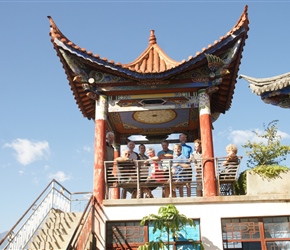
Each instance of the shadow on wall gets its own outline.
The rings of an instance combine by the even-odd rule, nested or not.
[[[210,250],[222,250],[222,249],[214,245],[208,238],[204,237],[202,237],[202,242],[205,249]]]

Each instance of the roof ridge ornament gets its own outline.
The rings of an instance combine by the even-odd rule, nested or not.
[[[151,30],[150,33],[149,41],[149,45],[153,45],[158,43],[156,42],[157,40],[155,36],[155,32],[154,34],[155,30]]]

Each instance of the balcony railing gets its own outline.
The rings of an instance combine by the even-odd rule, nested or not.
[[[201,196],[204,187],[203,178],[204,174],[203,171],[204,167],[203,166],[206,161],[210,160],[214,160],[215,170],[216,184],[218,195],[234,195],[233,184],[236,180],[238,176],[239,168],[242,158],[240,156],[238,162],[225,165],[226,157],[219,157],[211,159],[203,159],[195,164],[182,160],[181,161],[175,160],[152,161],[148,164],[144,164],[144,161],[129,161],[118,163],[115,161],[105,161],[105,173],[106,199],[112,199],[111,190],[118,188],[120,189],[120,198],[137,198],[135,199],[146,198],[187,197]]]

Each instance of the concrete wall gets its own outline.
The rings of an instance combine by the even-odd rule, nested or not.
[[[247,195],[251,195],[270,194],[282,194],[280,193],[286,194],[290,194],[290,181],[289,183],[290,177],[290,172],[286,173],[281,173],[279,177],[271,180],[264,179],[260,176],[256,174],[248,172],[247,170]]]

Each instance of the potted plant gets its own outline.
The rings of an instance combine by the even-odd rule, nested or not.
[[[281,162],[285,160],[287,156],[290,152],[290,146],[281,144],[282,135],[278,134],[277,120],[274,120],[266,126],[266,128],[264,124],[264,131],[261,133],[254,131],[253,132],[259,140],[257,141],[252,141],[248,140],[242,147],[247,148],[246,155],[248,156],[247,165],[248,169],[241,173],[238,180],[235,184],[235,194],[249,194],[249,188],[247,184],[247,179],[251,179],[251,175],[257,175],[257,180],[260,179],[263,181],[268,181],[276,179],[278,180],[283,178],[280,176],[290,171],[288,166],[279,165]],[[259,186],[255,184],[256,192]]]

